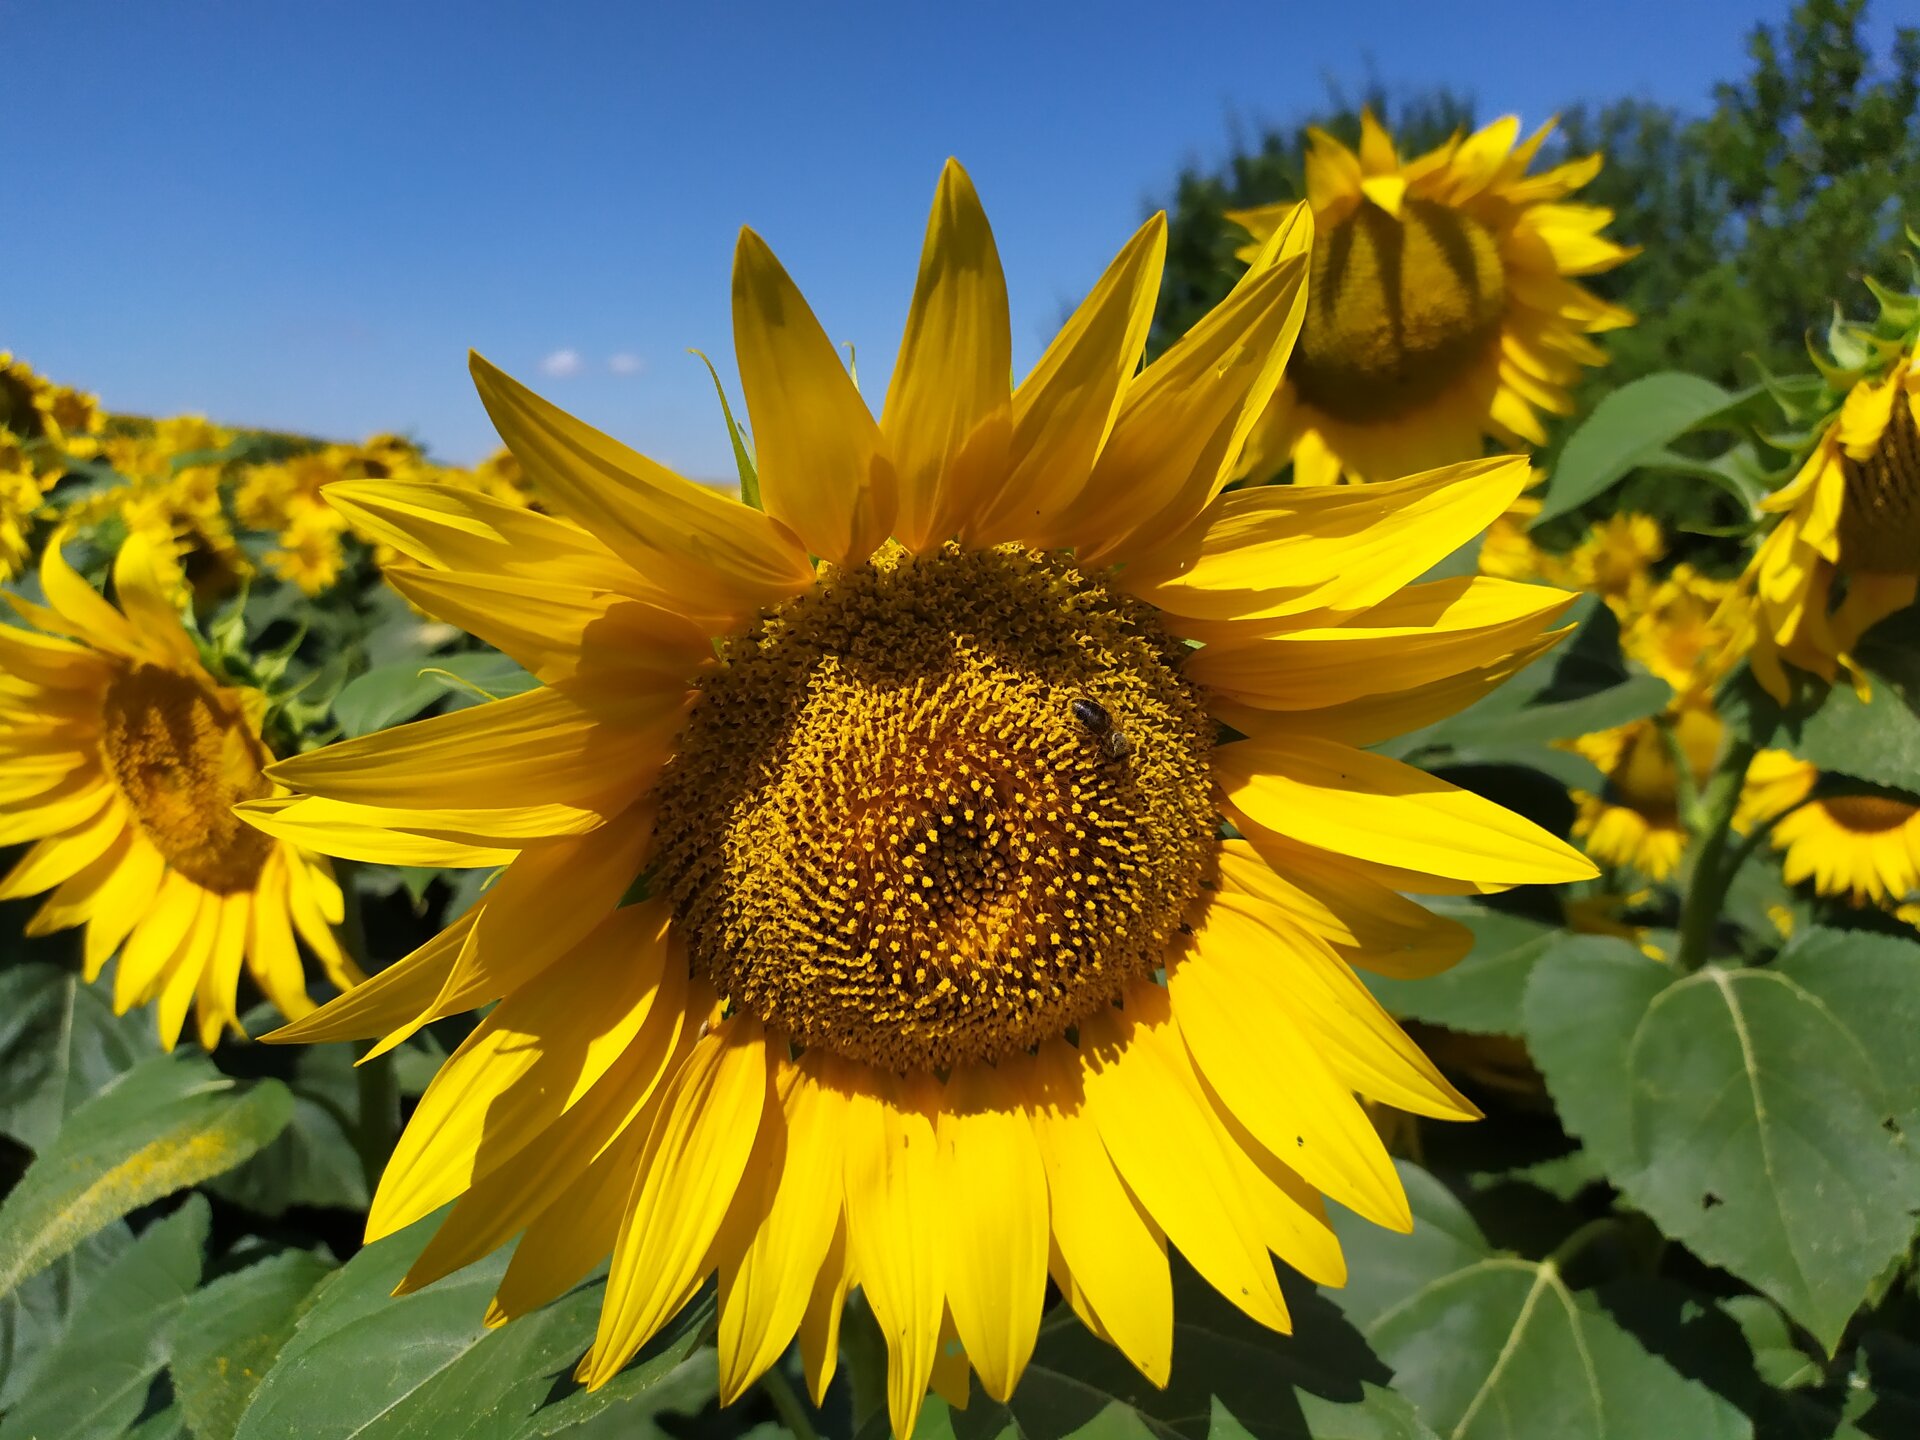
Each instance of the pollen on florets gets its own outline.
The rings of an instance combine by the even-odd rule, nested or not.
[[[891,546],[867,566],[835,575],[728,644],[659,790],[658,875],[686,936],[692,962],[730,1002],[785,1030],[793,1040],[895,1071],[939,1069],[1027,1049],[1115,1000],[1125,982],[1153,970],[1201,881],[1217,828],[1207,761],[1216,727],[1177,670],[1183,648],[1160,631],[1150,611],[1081,574],[1065,557],[1013,548],[912,557]],[[1107,734],[1088,727],[1085,700],[1110,719]]]

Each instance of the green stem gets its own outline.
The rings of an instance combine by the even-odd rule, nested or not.
[[[1676,967],[1683,972],[1696,971],[1709,957],[1713,936],[1734,868],[1726,862],[1733,818],[1756,747],[1749,739],[1735,738],[1700,794],[1701,827],[1696,833],[1698,851],[1680,917]]]
[[[393,1053],[389,1051],[369,1061],[364,1058],[373,1045],[369,1041],[360,1048],[361,1061],[355,1067],[357,1111],[348,1133],[360,1162],[370,1195],[375,1191],[396,1138],[399,1108],[398,1085]],[[343,948],[363,973],[369,973],[367,945],[354,861],[336,860],[335,875],[342,892],[344,914],[339,936]]]
[[[758,1383],[772,1403],[782,1423],[797,1440],[819,1440],[818,1433],[805,1406],[788,1378],[777,1363],[765,1370]]]

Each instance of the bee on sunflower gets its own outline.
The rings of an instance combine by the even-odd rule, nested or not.
[[[1603,364],[1607,356],[1588,336],[1633,323],[1633,314],[1596,296],[1574,278],[1611,270],[1638,252],[1604,237],[1612,211],[1568,200],[1600,170],[1598,154],[1528,174],[1552,124],[1523,139],[1512,115],[1402,162],[1391,136],[1370,112],[1363,112],[1358,152],[1322,131],[1310,131],[1305,187],[1316,225],[1307,314],[1283,382],[1240,457],[1239,471],[1259,480],[1291,461],[1296,484],[1386,479],[1481,455],[1485,436],[1512,450],[1548,443],[1539,413],[1572,414],[1570,388],[1585,367]],[[1228,214],[1254,238],[1240,256],[1250,260],[1288,218],[1291,206],[1278,204]]]
[[[1476,1114],[1372,999],[1353,969],[1426,976],[1465,953],[1469,932],[1404,897],[1584,879],[1594,868],[1567,844],[1489,802],[1359,746],[1456,712],[1555,642],[1566,593],[1484,577],[1416,581],[1508,507],[1529,477],[1524,459],[1481,460],[1368,488],[1226,490],[1300,328],[1314,226],[1305,207],[1279,226],[1236,290],[1152,365],[1137,371],[1165,252],[1163,216],[1135,234],[1022,383],[1012,387],[1007,292],[991,230],[966,173],[950,162],[938,185],[903,344],[877,421],[797,287],[757,234],[741,232],[732,281],[736,349],[756,454],[742,504],[688,481],[564,413],[475,356],[479,394],[548,514],[464,491],[394,480],[333,485],[331,502],[412,561],[387,575],[417,606],[502,648],[545,682],[533,692],[336,745],[269,768],[294,794],[241,807],[267,833],[342,856],[506,868],[475,909],[406,959],[272,1038],[401,1041],[431,1019],[499,1001],[426,1091],[383,1176],[368,1224],[373,1239],[453,1204],[403,1284],[417,1288],[521,1236],[490,1310],[503,1322],[559,1296],[612,1252],[598,1334],[578,1373],[602,1386],[717,1272],[721,1399],[733,1400],[798,1338],[816,1400],[832,1375],[842,1301],[859,1286],[887,1339],[892,1428],[909,1435],[929,1384],[963,1400],[969,1364],[991,1396],[1008,1397],[1032,1351],[1050,1276],[1085,1324],[1161,1385],[1173,1360],[1169,1246],[1257,1322],[1291,1327],[1272,1259],[1330,1285],[1346,1274],[1322,1196],[1391,1228],[1411,1225],[1399,1179],[1358,1096],[1437,1118]]]
[[[275,793],[264,769],[273,761],[260,733],[267,698],[259,691],[223,684],[209,674],[173,603],[181,585],[166,554],[140,531],[129,531],[112,568],[117,609],[67,564],[58,535],[46,546],[39,573],[48,604],[5,598],[33,630],[0,625],[0,844],[32,843],[0,884],[0,900],[51,892],[25,929],[32,936],[84,925],[83,962],[86,980],[95,981],[118,952],[112,995],[117,1012],[154,1000],[160,1041],[171,1050],[193,1008],[200,1042],[211,1050],[225,1029],[240,1030],[236,996],[243,968],[289,1019],[311,1012],[297,936],[342,989],[364,978],[340,948],[331,927],[342,918],[342,897],[328,860],[250,829],[233,814],[234,805]]]
[[[1802,462],[1792,481],[1761,503],[1762,511],[1777,518],[1749,565],[1746,580],[1753,596],[1750,659],[1755,677],[1778,701],[1788,702],[1794,689],[1788,667],[1832,682],[1843,668],[1864,692],[1866,679],[1853,663],[1853,650],[1870,627],[1914,602],[1920,581],[1920,348],[1920,294],[1897,294],[1874,285],[1880,313],[1872,324],[1835,323],[1829,332],[1830,359],[1813,355],[1824,384],[1806,412],[1814,418]]]

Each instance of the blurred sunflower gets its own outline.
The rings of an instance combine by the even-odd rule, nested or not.
[[[1817,797],[1781,818],[1773,829],[1772,844],[1783,852],[1783,874],[1789,883],[1811,882],[1820,895],[1845,896],[1853,906],[1896,907],[1920,890],[1920,805],[1905,797],[1878,793],[1858,793]]]
[[[260,737],[263,695],[221,685],[208,674],[174,607],[166,565],[152,543],[137,531],[128,535],[113,567],[118,610],[66,564],[57,538],[46,547],[40,572],[49,607],[6,597],[23,618],[47,634],[0,626],[0,844],[34,842],[0,884],[0,900],[53,891],[26,927],[31,936],[85,924],[84,974],[93,981],[118,949],[113,1001],[118,1012],[156,998],[160,1040],[171,1049],[193,1005],[201,1044],[212,1048],[224,1027],[239,1029],[236,994],[243,965],[285,1016],[311,1011],[295,934],[303,938],[335,984],[344,987],[362,978],[338,947],[329,925],[340,920],[342,898],[327,861],[260,834],[233,816],[233,805],[274,793],[262,770],[272,760]]]
[[[1311,131],[1305,183],[1316,226],[1307,316],[1282,386],[1241,457],[1241,472],[1264,478],[1291,458],[1296,484],[1382,479],[1480,455],[1485,435],[1512,449],[1547,443],[1538,413],[1571,414],[1569,386],[1606,356],[1587,336],[1633,323],[1631,313],[1603,301],[1571,278],[1613,269],[1638,251],[1603,238],[1612,211],[1565,201],[1601,168],[1597,154],[1530,175],[1526,171],[1552,126],[1520,141],[1518,120],[1510,116],[1403,163],[1388,132],[1366,111],[1358,154],[1322,131]],[[1287,219],[1291,206],[1281,204],[1228,214],[1255,238],[1240,254],[1249,259]]]
[[[1874,328],[1835,326],[1831,339],[1846,361],[1822,366],[1829,391],[1807,458],[1792,481],[1760,506],[1780,518],[1754,555],[1747,577],[1754,593],[1751,662],[1756,678],[1782,703],[1792,691],[1782,662],[1832,681],[1841,666],[1853,671],[1852,651],[1867,628],[1913,602],[1920,583],[1920,341],[1920,297],[1878,292],[1882,313]]]
[[[442,486],[346,482],[329,498],[417,562],[388,574],[416,604],[506,650],[546,682],[539,690],[285,761],[268,772],[304,795],[242,807],[266,831],[348,856],[507,868],[476,910],[421,950],[275,1038],[404,1037],[432,1018],[500,1000],[425,1093],[381,1182],[368,1227],[376,1238],[455,1202],[403,1285],[422,1286],[523,1233],[490,1312],[505,1321],[560,1294],[613,1252],[598,1334],[579,1374],[604,1385],[717,1269],[721,1398],[731,1401],[798,1337],[816,1398],[832,1373],[842,1299],[860,1285],[887,1339],[893,1429],[909,1434],[929,1382],[964,1401],[968,1361],[992,1396],[1010,1395],[1034,1346],[1049,1273],[1089,1327],[1164,1384],[1174,1335],[1167,1245],[1261,1324],[1290,1327],[1271,1256],[1326,1284],[1345,1278],[1322,1193],[1385,1226],[1409,1227],[1406,1199],[1357,1094],[1434,1117],[1474,1114],[1370,997],[1349,966],[1422,976],[1452,963],[1471,939],[1398,892],[1463,892],[1593,874],[1569,846],[1484,800],[1357,746],[1457,710],[1552,644],[1565,593],[1479,578],[1410,583],[1505,510],[1528,476],[1523,460],[1483,461],[1368,489],[1222,491],[1283,366],[1302,314],[1311,218],[1281,227],[1235,291],[1151,366],[1135,373],[1165,251],[1163,216],[1127,244],[1024,382],[1011,391],[1007,295],[991,231],[965,172],[950,162],[939,184],[903,343],[877,424],[800,292],[758,236],[742,232],[734,267],[735,337],[765,512],[689,482],[558,410],[476,357],[479,393],[552,516]]]
[[[1708,689],[1720,679],[1732,656],[1729,649],[1741,609],[1734,582],[1707,576],[1683,561],[1663,579],[1639,586],[1639,603],[1615,605],[1622,624],[1622,651],[1682,694]]]
[[[1667,716],[1647,718],[1575,739],[1571,747],[1594,762],[1606,779],[1600,793],[1573,791],[1577,809],[1574,831],[1592,857],[1610,866],[1627,866],[1653,882],[1664,880],[1675,870],[1689,836],[1681,811],[1681,777],[1674,755],[1685,758],[1693,787],[1705,783],[1716,762],[1724,736],[1724,725],[1708,704],[1699,701],[1677,705]]]

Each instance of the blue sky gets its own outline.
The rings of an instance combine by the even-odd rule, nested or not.
[[[609,4],[94,3],[90,0],[0,0],[17,132],[0,251],[0,346],[130,412],[181,413],[349,439],[385,428],[414,432],[445,460],[474,461],[494,440],[464,372],[469,344],[592,422],[694,476],[730,474],[727,444],[706,374],[685,347],[707,349],[733,389],[727,276],[737,227],[749,222],[770,241],[836,338],[857,344],[864,390],[884,394],[937,170],[949,153],[966,163],[993,218],[1012,293],[1016,363],[1023,366],[1188,159],[1223,156],[1233,125],[1287,119],[1373,74],[1394,91],[1443,82],[1475,97],[1484,116],[1515,110],[1532,123],[1568,102],[1633,94],[1699,109],[1713,80],[1743,74],[1746,31],[1785,12],[1785,0],[1619,0],[1597,7],[1511,3],[1159,3]]]

